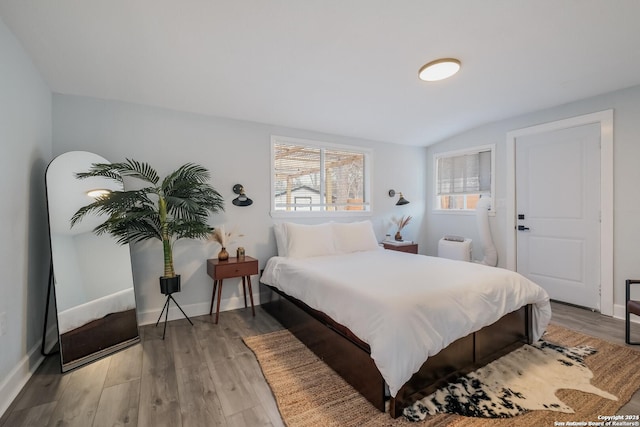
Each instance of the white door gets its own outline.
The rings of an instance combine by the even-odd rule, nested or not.
[[[546,289],[552,299],[599,310],[600,306],[600,124],[595,123],[519,137],[515,143],[517,238],[517,271]]]

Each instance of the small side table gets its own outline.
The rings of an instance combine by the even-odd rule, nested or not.
[[[226,278],[242,278],[245,308],[247,307],[246,290],[246,285],[248,284],[249,293],[253,317],[255,317],[255,311],[253,301],[252,289],[250,276],[258,274],[258,260],[248,256],[242,258],[231,257],[227,260],[221,261],[217,259],[209,259],[207,262],[207,273],[214,281],[210,310],[210,315],[212,314],[214,302],[217,293],[217,302],[215,323],[218,323],[223,280]]]
[[[402,245],[398,245],[388,244],[383,242],[383,246],[385,249],[416,254],[418,253],[418,245],[417,243]]]

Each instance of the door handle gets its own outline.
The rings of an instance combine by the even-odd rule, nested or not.
[[[518,225],[517,229],[519,230],[517,231],[529,231],[530,229],[530,228],[523,225]]]

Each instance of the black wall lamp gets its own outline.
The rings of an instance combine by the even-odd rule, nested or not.
[[[398,201],[396,203],[397,206],[405,205],[411,203],[403,197],[402,192],[400,192],[398,193],[399,197]],[[390,197],[394,197],[396,194],[395,190],[392,189],[388,191],[389,198]]]
[[[252,204],[254,202],[249,198],[247,197],[245,193],[244,188],[241,184],[235,184],[233,187],[233,192],[239,196],[232,200],[232,204],[238,206],[248,206]]]

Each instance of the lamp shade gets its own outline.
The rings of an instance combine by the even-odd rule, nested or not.
[[[252,204],[254,202],[249,198],[247,197],[245,193],[244,188],[241,184],[236,184],[233,188],[233,192],[239,196],[232,200],[232,204],[236,206],[248,206]]]
[[[398,206],[405,205],[411,203],[406,199],[404,198],[401,192],[399,194],[399,198],[396,204]]]
[[[406,199],[404,198],[402,192],[398,192],[399,197],[397,203],[396,201],[396,206],[398,206],[405,205],[411,203]],[[391,189],[388,192],[389,197],[395,197],[396,193],[395,190]]]

